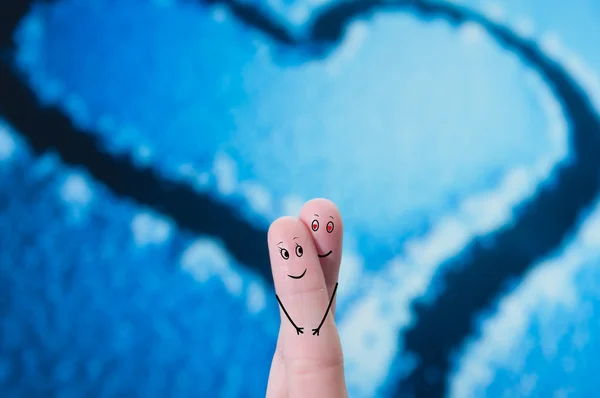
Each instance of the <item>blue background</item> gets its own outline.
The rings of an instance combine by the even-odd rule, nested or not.
[[[266,258],[266,228],[277,216],[296,214],[305,200],[323,196],[336,201],[345,220],[346,234],[336,317],[344,348],[347,381],[351,397],[398,396],[492,396],[595,397],[600,388],[597,378],[600,326],[600,209],[598,205],[600,84],[596,73],[600,64],[600,5],[593,1],[418,2],[351,3],[276,0],[252,3],[157,0],[65,0],[31,4],[17,19],[3,52],[0,130],[0,396],[154,396],[263,397],[280,320]]]

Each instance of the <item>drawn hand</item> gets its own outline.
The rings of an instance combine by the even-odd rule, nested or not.
[[[298,335],[303,334],[303,332],[304,328],[302,327],[296,327],[296,331]]]
[[[317,329],[312,329],[313,335],[319,336],[320,328],[315,328]]]

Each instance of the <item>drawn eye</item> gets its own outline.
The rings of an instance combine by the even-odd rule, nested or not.
[[[289,259],[290,256],[288,250],[284,248],[280,248],[280,253],[283,259],[285,260]]]
[[[329,221],[326,226],[326,229],[328,233],[332,233],[334,229],[334,223],[331,221]]]
[[[312,230],[316,232],[319,228],[319,224],[318,219],[317,221],[316,219],[312,221],[312,225],[311,226]]]
[[[303,249],[301,245],[296,244],[296,249],[295,249],[297,257],[302,257],[303,253]]]

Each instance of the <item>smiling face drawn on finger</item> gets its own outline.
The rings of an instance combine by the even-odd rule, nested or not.
[[[299,218],[307,227],[313,239],[319,260],[327,276],[335,279],[337,271],[334,269],[339,269],[342,253],[343,230],[344,228],[342,218],[338,208],[332,201],[321,198],[308,201],[301,209]]]
[[[328,304],[321,310],[317,309],[316,314],[313,307],[324,304],[323,294],[329,290],[322,267],[308,224],[296,218],[287,216],[279,218],[272,223],[267,234],[268,247],[276,294],[276,298],[281,309],[281,320],[287,319],[294,329],[296,335],[304,335],[304,328],[310,326],[313,336],[320,336],[321,328],[331,311],[337,288],[337,279],[331,287],[331,293]],[[317,315],[313,320],[312,315]]]
[[[321,268],[314,241],[311,236],[310,228],[297,218],[288,216],[279,218],[271,224],[267,236],[270,260],[274,280],[278,289],[287,292],[296,291],[300,292],[309,288],[317,288],[321,282],[321,278],[316,270]]]
[[[283,260],[288,261],[292,255],[294,255],[298,258],[302,257],[304,253],[303,247],[298,243],[299,237],[294,237],[292,240],[294,245],[293,254],[291,254],[289,250],[285,247],[283,241],[278,242],[277,247],[281,256]],[[292,275],[288,274],[287,276],[293,279],[300,279],[304,277],[308,268],[304,268],[304,270],[301,274],[297,275]]]
[[[330,234],[334,232],[335,228],[335,218],[332,216],[328,216],[328,219],[325,220],[326,224],[325,225],[325,232]],[[314,214],[314,218],[311,223],[311,229],[313,233],[318,232],[321,227],[320,222],[320,215],[315,213]],[[332,254],[333,250],[330,250],[325,253],[321,254],[317,253],[319,258],[323,258],[327,257]]]

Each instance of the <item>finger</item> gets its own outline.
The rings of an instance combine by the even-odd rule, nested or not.
[[[312,235],[320,262],[329,294],[331,294],[338,280],[342,254],[343,228],[343,223],[340,212],[335,204],[329,200],[321,198],[308,201],[301,209],[299,217],[302,222],[308,226]],[[334,310],[336,301],[333,301],[332,310]]]
[[[303,222],[291,217],[277,219],[269,228],[268,239],[269,251],[276,293],[280,305],[281,321],[280,336],[285,367],[288,397],[347,397],[344,377],[341,345],[332,312],[327,313],[330,298],[325,285],[324,277],[313,240],[307,227]],[[317,329],[318,335],[313,335],[313,329]]]
[[[326,199],[313,199],[305,204],[301,209],[299,218],[310,229],[324,275],[328,293],[330,296],[337,282],[342,254],[343,222],[337,206],[332,202]],[[272,362],[266,398],[287,396],[287,390],[285,384],[285,371],[281,348],[280,338],[278,338],[277,347]],[[331,308],[332,315],[335,314],[336,299],[334,299]],[[331,225],[328,230],[329,221]]]

